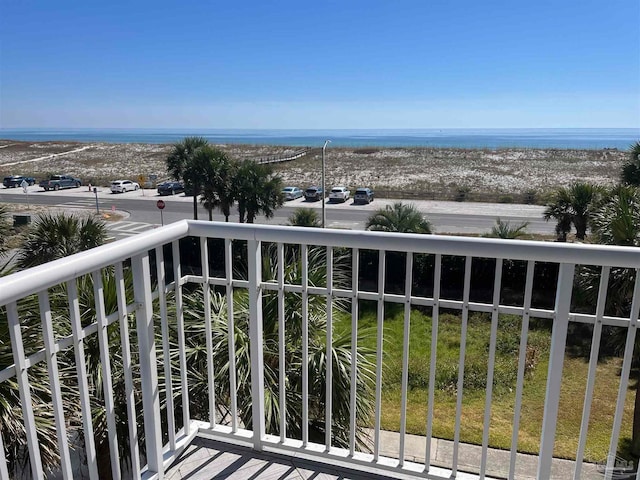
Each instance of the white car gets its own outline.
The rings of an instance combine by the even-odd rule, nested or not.
[[[329,195],[329,201],[336,201],[345,202],[349,199],[350,191],[346,187],[342,186],[333,187]]]
[[[140,188],[138,183],[128,180],[117,180],[111,182],[111,189],[112,193],[123,193],[129,191],[135,191]]]

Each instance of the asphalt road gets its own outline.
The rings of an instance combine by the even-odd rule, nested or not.
[[[497,217],[514,223],[529,222],[528,231],[534,233],[553,234],[554,222],[546,222],[541,218],[544,207],[527,205],[449,202],[443,201],[412,201],[431,221],[437,233],[454,233],[479,234],[488,232],[495,223]],[[106,188],[99,188],[97,194],[98,206],[101,212],[114,210],[129,213],[120,226],[112,226],[114,230],[133,235],[161,223],[161,214],[156,205],[157,200],[162,199],[166,205],[162,213],[162,219],[165,224],[187,218],[193,218],[192,198],[181,195],[160,197],[155,190],[150,190],[113,194]],[[26,195],[21,188],[12,189],[0,188],[0,202],[55,206],[66,209],[96,209],[96,195],[86,187],[46,192],[34,185]],[[373,211],[393,202],[389,199],[377,199],[369,205],[354,205],[351,200],[341,204],[326,203],[325,207],[328,227],[338,228],[363,229],[367,219]],[[286,224],[288,218],[296,208],[303,207],[317,208],[320,215],[321,202],[306,202],[302,198],[287,202],[270,220],[259,216],[256,223]],[[198,211],[199,219],[208,220],[208,212],[199,205]],[[213,220],[224,221],[224,217],[216,213]],[[237,221],[237,213],[233,211],[230,221]]]

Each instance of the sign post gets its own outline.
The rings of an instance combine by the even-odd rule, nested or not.
[[[142,192],[142,196],[144,196],[144,190],[146,185],[147,179],[144,175],[139,175],[138,178],[138,183]]]
[[[96,204],[96,209],[98,216],[100,213],[99,209],[98,196],[98,192],[96,187],[93,187],[93,192],[95,196]]]
[[[162,199],[158,200],[156,204],[158,209],[160,210],[161,218],[161,226],[163,226],[164,225],[163,220],[163,210],[165,207],[165,203]]]

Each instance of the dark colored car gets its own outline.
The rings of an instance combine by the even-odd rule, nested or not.
[[[184,192],[184,185],[180,182],[176,182],[170,181],[172,182],[166,182],[159,184],[157,188],[158,194],[162,196],[171,195]]]
[[[323,194],[323,189],[319,186],[314,186],[306,189],[304,193],[305,200],[310,201],[316,201],[322,199],[324,195]]]
[[[362,203],[367,204],[374,200],[374,192],[369,188],[357,188],[354,195],[353,200],[354,198],[354,203],[358,204]]]
[[[26,181],[29,186],[33,186],[36,182],[35,178],[31,177],[17,176],[8,176],[3,178],[3,185],[7,188],[13,188],[20,187],[23,181]]]
[[[70,188],[78,188],[82,185],[82,181],[80,179],[73,177],[69,175],[52,175],[49,179],[40,181],[39,186],[41,187],[46,191],[52,190],[57,191],[61,189]]]

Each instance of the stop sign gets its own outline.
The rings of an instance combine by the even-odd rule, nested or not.
[[[165,202],[162,200],[158,200],[157,203],[157,208],[161,210],[165,208]]]

